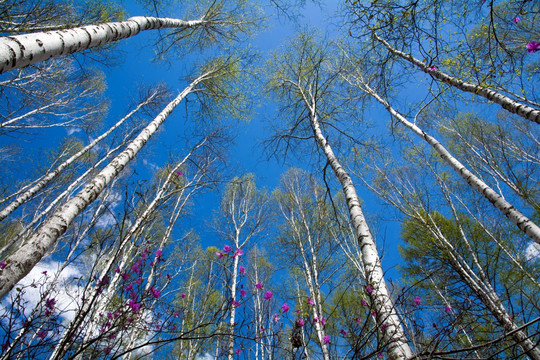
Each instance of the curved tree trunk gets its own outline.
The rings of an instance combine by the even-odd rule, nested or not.
[[[41,260],[57,241],[75,218],[79,214],[98,197],[103,190],[135,156],[178,104],[194,89],[196,85],[210,76],[212,72],[208,72],[195,80],[164,108],[161,112],[127,147],[88,184],[74,197],[54,213],[20,249],[6,260],[7,266],[0,272],[0,298],[4,297],[13,287],[20,280],[29,273],[32,268]]]
[[[85,26],[71,29],[4,37],[0,38],[0,74],[13,69],[20,68],[55,57],[73,53],[103,45],[110,42],[127,38],[137,35],[140,31],[165,28],[188,28],[202,26],[209,21],[202,19],[186,21],[178,19],[137,16],[124,21]]]
[[[369,295],[376,314],[376,320],[388,350],[388,354],[391,359],[408,359],[414,355],[409,345],[400,320],[398,316],[384,279],[382,266],[375,243],[362,211],[359,198],[351,178],[339,162],[327,140],[321,131],[315,105],[308,100],[312,96],[304,93],[303,89],[299,89],[305,104],[308,109],[312,129],[318,145],[323,151],[338,180],[342,186],[346,199],[351,221],[354,227],[362,253],[362,261],[364,266],[366,279],[373,290]],[[387,325],[382,327],[383,323]]]
[[[540,110],[516,101],[505,95],[480,85],[469,83],[456,78],[436,69],[431,68],[423,62],[409,54],[400,51],[394,48],[385,40],[374,33],[375,38],[381,43],[393,54],[402,58],[418,67],[423,71],[431,75],[441,81],[457,88],[463,91],[478,95],[500,105],[505,109],[512,113],[519,115],[526,119],[540,124]]]
[[[450,153],[437,139],[426,133],[415,124],[410,122],[402,115],[390,106],[388,102],[382,98],[372,89],[367,84],[363,83],[364,90],[379,102],[399,121],[431,145],[444,161],[454,169],[468,184],[482,195],[515,224],[521,230],[533,239],[536,243],[540,244],[540,227],[533,222],[495,191],[469,170]]]

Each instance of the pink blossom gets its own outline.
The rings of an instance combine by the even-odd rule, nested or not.
[[[129,284],[125,289],[126,292],[128,292],[132,290],[133,289],[133,285],[131,284]]]
[[[239,355],[242,353],[242,349],[241,348],[237,348],[235,351],[236,354]]]
[[[305,320],[304,322],[303,318],[299,318],[296,322],[297,326],[299,327],[303,327],[305,324]]]
[[[182,176],[184,174],[182,172],[178,171],[177,171],[174,173],[178,176]]]
[[[156,289],[152,287],[150,290],[151,293],[153,297],[157,299],[158,298],[159,298],[161,294],[160,290]]]
[[[347,336],[347,331],[343,329],[341,329],[340,332],[341,335],[346,336]]]
[[[264,293],[264,298],[265,300],[269,300],[273,297],[273,293],[270,291],[268,291]]]
[[[48,309],[53,310],[55,306],[56,302],[57,301],[53,298],[48,298],[45,305]]]
[[[4,269],[7,265],[7,263],[3,261],[1,262],[0,263],[0,270]]]
[[[416,296],[414,299],[414,305],[416,306],[420,306],[421,304],[421,300],[419,296]]]
[[[128,280],[128,279],[130,276],[130,274],[126,273],[122,273],[121,276],[123,280]]]
[[[117,266],[116,270],[115,268],[115,273],[120,273],[120,271],[121,271],[119,267]]]
[[[181,293],[180,297],[183,299],[187,296],[186,295],[185,293]]]
[[[445,311],[446,313],[450,313],[452,311],[452,307],[448,305],[445,306]]]
[[[367,285],[366,288],[367,293],[370,294],[373,292],[373,288],[369,285]]]
[[[518,23],[520,20],[520,18],[518,17],[513,18],[512,20],[514,23]]]
[[[438,67],[435,65],[432,66],[427,68],[429,69],[427,70],[434,71],[438,70]]]
[[[330,343],[330,337],[327,335],[323,337],[323,341],[324,345],[326,345]]]
[[[137,285],[141,285],[142,283],[142,278],[138,277],[136,281]]]
[[[308,304],[312,306],[314,306],[314,303],[312,299],[311,298],[310,296],[307,301]]]
[[[232,250],[230,246],[229,245],[225,245],[223,249],[223,252],[228,253]]]
[[[243,289],[240,290],[240,295],[241,297],[245,297],[246,295],[246,291]]]
[[[362,307],[363,306],[368,306],[368,305],[367,301],[363,300],[361,300]]]
[[[259,282],[258,281],[255,285],[256,288],[260,290],[264,289],[263,288],[263,285]]]
[[[104,351],[105,354],[110,354],[112,350],[111,347],[106,347]]]
[[[281,307],[282,312],[285,313],[289,310],[290,307],[289,306],[287,303],[284,303]]]
[[[132,309],[133,313],[137,314],[139,311],[141,307],[141,305],[133,300],[130,300],[128,304],[128,306]]]
[[[224,256],[223,252],[219,251],[215,253],[217,254],[215,255],[219,258],[217,259],[222,259]]]
[[[237,249],[233,255],[233,259],[234,258],[237,256],[241,256],[245,253],[244,252],[243,250],[239,248],[240,249]]]
[[[131,299],[135,299],[139,296],[138,295],[135,291],[131,291],[129,295]]]
[[[231,304],[235,307],[240,307],[241,305],[239,302],[233,299],[231,302]]]
[[[241,275],[245,275],[246,270],[245,269],[241,264],[239,267],[239,272]]]
[[[318,322],[319,318],[318,317],[314,317],[313,320],[314,322]]]
[[[528,52],[532,54],[533,53],[540,50],[540,42],[533,41],[529,43],[526,46],[528,50]]]
[[[156,258],[160,258],[162,255],[162,251],[163,250],[160,249],[156,250],[155,255]]]
[[[361,318],[356,318],[356,320],[355,320],[357,324],[360,324],[361,322]]]
[[[277,323],[280,319],[281,318],[277,315],[279,314],[275,314],[274,313],[273,318],[274,323]]]
[[[321,317],[320,321],[321,325],[325,326],[326,324],[326,319],[323,317]]]
[[[378,353],[377,357],[382,359],[383,357],[383,355],[381,351],[380,353]]]
[[[47,335],[48,334],[47,331],[43,330],[37,332],[37,336],[41,339],[44,339]]]
[[[382,330],[386,329],[388,325],[385,323],[384,322],[381,326],[381,330]]]

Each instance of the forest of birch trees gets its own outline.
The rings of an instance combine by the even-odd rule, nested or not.
[[[0,359],[254,359],[337,359],[442,360],[540,359],[540,2],[529,0],[199,0],[0,0]],[[246,135],[250,125],[261,137]],[[266,39],[283,39],[275,48]]]

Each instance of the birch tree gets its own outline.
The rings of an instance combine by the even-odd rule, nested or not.
[[[443,160],[455,170],[467,183],[481,194],[515,224],[521,230],[531,237],[534,241],[540,244],[540,228],[519,210],[472,172],[450,153],[437,139],[423,130],[414,122],[408,120],[391,106],[388,101],[384,99],[364,80],[362,75],[357,73],[352,75],[352,80],[348,82],[358,88],[372,97],[387,109],[389,113],[402,124],[409,129],[426,142],[440,155]]]
[[[411,357],[413,353],[408,341],[385,282],[378,252],[372,235],[362,210],[359,197],[351,177],[341,164],[323,131],[332,125],[332,115],[327,109],[337,105],[328,104],[325,110],[325,102],[331,102],[324,97],[330,95],[338,74],[326,73],[331,58],[328,53],[330,49],[315,45],[316,40],[302,33],[292,45],[290,50],[275,60],[274,66],[275,70],[270,85],[277,97],[290,109],[289,130],[286,136],[298,138],[313,138],[317,146],[332,169],[344,192],[351,220],[362,251],[362,258],[367,284],[371,287],[370,299],[377,314],[377,321],[384,319],[387,325],[381,330],[390,358],[402,359]]]
[[[226,285],[226,298],[230,299],[228,326],[226,345],[227,359],[232,360],[235,354],[235,340],[236,310],[241,304],[238,296],[240,279],[245,273],[245,267],[240,265],[241,259],[249,243],[262,234],[267,224],[266,216],[268,199],[264,192],[257,190],[253,176],[249,174],[239,178],[234,178],[226,189],[220,207],[221,212],[220,216],[216,221],[215,229],[227,243],[217,257],[226,256],[231,259],[231,263],[226,265],[227,276]]]
[[[20,248],[18,252],[6,259],[7,266],[3,269],[0,275],[0,296],[4,296],[16,283],[25,276],[36,263],[40,261],[55,243],[60,235],[64,233],[73,219],[89,205],[115,176],[122,170],[144,145],[180,102],[190,93],[201,89],[205,84],[211,84],[212,79],[227,76],[234,76],[234,72],[238,70],[238,65],[231,61],[213,61],[201,68],[201,74],[196,78],[172,101],[164,108],[161,112],[132,142],[83,189],[50,217],[24,246]]]
[[[134,36],[142,31],[167,28],[176,29],[175,35],[179,38],[192,37],[196,29],[202,29],[204,35],[216,36],[227,31],[227,27],[233,26],[232,34],[239,23],[231,22],[226,19],[222,19],[223,14],[221,10],[224,2],[218,1],[212,3],[205,13],[199,19],[188,20],[139,16],[133,17],[124,21],[92,25],[69,29],[0,38],[0,74],[13,69],[22,68],[51,58],[70,54],[97,47],[109,43]],[[204,36],[200,36],[200,41],[204,40]]]
[[[394,171],[385,170],[378,165],[365,167],[376,173],[372,188],[390,204],[396,207],[429,235],[430,242],[423,245],[428,252],[425,258],[418,257],[415,262],[426,272],[421,275],[428,279],[448,272],[448,268],[442,268],[441,263],[451,267],[452,271],[459,275],[459,279],[465,284],[476,300],[481,302],[492,319],[495,319],[497,324],[491,331],[509,333],[515,345],[520,346],[523,352],[533,359],[537,358],[538,350],[534,343],[534,337],[528,335],[525,329],[515,322],[514,317],[510,315],[496,289],[499,272],[495,270],[491,254],[500,252],[506,257],[523,272],[524,268],[515,257],[515,252],[509,250],[494,236],[497,246],[480,246],[476,243],[479,232],[470,231],[466,222],[458,211],[444,175],[438,174],[430,160],[422,151],[416,148],[411,154],[423,166],[416,168],[394,166]],[[448,210],[455,221],[455,225],[450,226],[442,225],[444,217],[439,212],[430,210],[436,208],[442,211],[445,203]],[[442,194],[442,201],[436,201],[430,189],[439,188]],[[430,186],[425,174],[431,172],[436,179],[434,186]],[[437,288],[454,287],[451,279],[447,279]],[[416,244],[408,234],[407,239],[415,243],[408,254],[417,253]],[[472,300],[464,300],[463,306],[466,310]],[[486,241],[486,236],[480,236],[481,241]],[[374,162],[366,159],[366,163],[377,164]],[[475,330],[471,330],[472,337],[475,337]],[[488,269],[495,273],[487,273]],[[420,348],[418,353],[424,353]],[[512,302],[508,298],[509,306]],[[450,312],[448,307],[445,312]]]

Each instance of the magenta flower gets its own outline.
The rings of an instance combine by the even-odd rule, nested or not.
[[[142,278],[138,277],[136,281],[137,285],[141,285],[142,283]]]
[[[368,305],[367,301],[363,300],[361,302],[362,306],[368,306]]]
[[[119,267],[117,266],[116,270],[115,268],[115,273],[120,273],[120,271],[121,271]]]
[[[242,350],[241,348],[237,348],[235,351],[236,354],[239,355],[241,354]]]
[[[323,317],[321,317],[320,321],[321,325],[325,326],[326,324],[326,319]]]
[[[0,263],[0,270],[4,269],[7,265],[7,263],[3,261],[1,262]]]
[[[184,174],[182,172],[178,171],[177,171],[174,173],[178,176],[182,176]]]
[[[381,330],[382,330],[386,329],[388,325],[385,323],[384,322],[381,326]]]
[[[121,276],[123,280],[128,280],[128,279],[130,276],[130,274],[126,273],[122,273]]]
[[[420,306],[421,304],[421,298],[418,296],[417,295],[414,299],[414,305],[416,306]]]
[[[156,258],[160,258],[162,255],[162,251],[163,250],[160,249],[156,250],[155,255]]]
[[[309,297],[307,301],[308,304],[312,306],[314,306],[314,304],[313,300]]]
[[[452,311],[452,307],[448,305],[445,306],[445,311],[446,313],[450,313]]]
[[[518,17],[513,18],[512,20],[514,23],[518,23],[520,20],[520,18]]]
[[[533,41],[529,43],[526,46],[528,50],[528,52],[532,54],[533,53],[540,50],[540,42]]]
[[[330,337],[327,335],[323,337],[323,341],[324,345],[326,345],[330,343]]]
[[[346,336],[347,336],[347,331],[343,329],[341,329],[340,332],[341,335]]]
[[[314,322],[318,322],[319,318],[318,317],[314,317],[313,320]]]
[[[239,302],[233,299],[231,302],[231,304],[235,307],[240,307],[241,305]]]
[[[360,324],[361,322],[361,318],[356,318],[356,320],[355,320],[357,324]]]
[[[45,305],[48,309],[53,310],[55,306],[56,302],[57,301],[53,298],[48,298]]]
[[[109,354],[110,354],[112,350],[111,347],[106,347],[104,351],[104,353],[108,355]]]
[[[225,245],[223,249],[223,252],[228,253],[232,250],[230,246],[229,245]]]
[[[180,297],[183,299],[187,296],[186,295],[185,293],[181,293]]]
[[[369,285],[367,285],[366,288],[367,293],[370,294],[373,292],[373,288]]]
[[[47,331],[43,330],[37,332],[37,336],[41,339],[44,339],[47,335],[48,334]]]
[[[277,323],[280,319],[281,318],[277,315],[279,314],[275,314],[274,313],[273,318],[274,323]]]
[[[299,327],[303,327],[305,324],[305,322],[303,318],[299,318],[296,322],[297,326]]]
[[[434,71],[438,70],[438,67],[435,65],[432,66],[427,68],[429,69],[427,70]]]
[[[264,293],[264,298],[265,300],[269,300],[273,297],[273,293],[270,291],[268,291]]]
[[[128,292],[132,290],[133,289],[133,285],[131,284],[129,284],[125,289],[126,292]]]
[[[131,291],[129,295],[132,300],[133,298],[133,300],[137,298],[138,296],[138,295],[135,291]]]
[[[216,252],[216,257],[217,255],[218,259],[222,259],[224,256],[224,255],[221,251],[217,251],[219,252]]]
[[[380,353],[378,353],[377,357],[382,359],[383,357],[383,355],[381,351]]]
[[[239,272],[241,275],[245,275],[246,270],[245,269],[241,264],[239,267]]]
[[[160,290],[156,289],[152,287],[150,290],[151,293],[153,297],[157,299],[158,298],[159,298],[161,294]]]
[[[285,313],[289,310],[290,307],[289,306],[287,303],[284,303],[281,307],[282,312]]]
[[[246,291],[243,289],[240,290],[240,295],[241,297],[245,297],[246,295]]]
[[[241,249],[237,249],[234,254],[233,257],[234,259],[237,256],[242,256],[244,253],[245,252]]]
[[[260,290],[264,289],[263,288],[263,285],[259,282],[258,281],[255,285],[256,288]]]
[[[139,311],[141,307],[141,305],[133,300],[130,300],[128,304],[128,306],[132,309],[133,313],[137,314]]]

